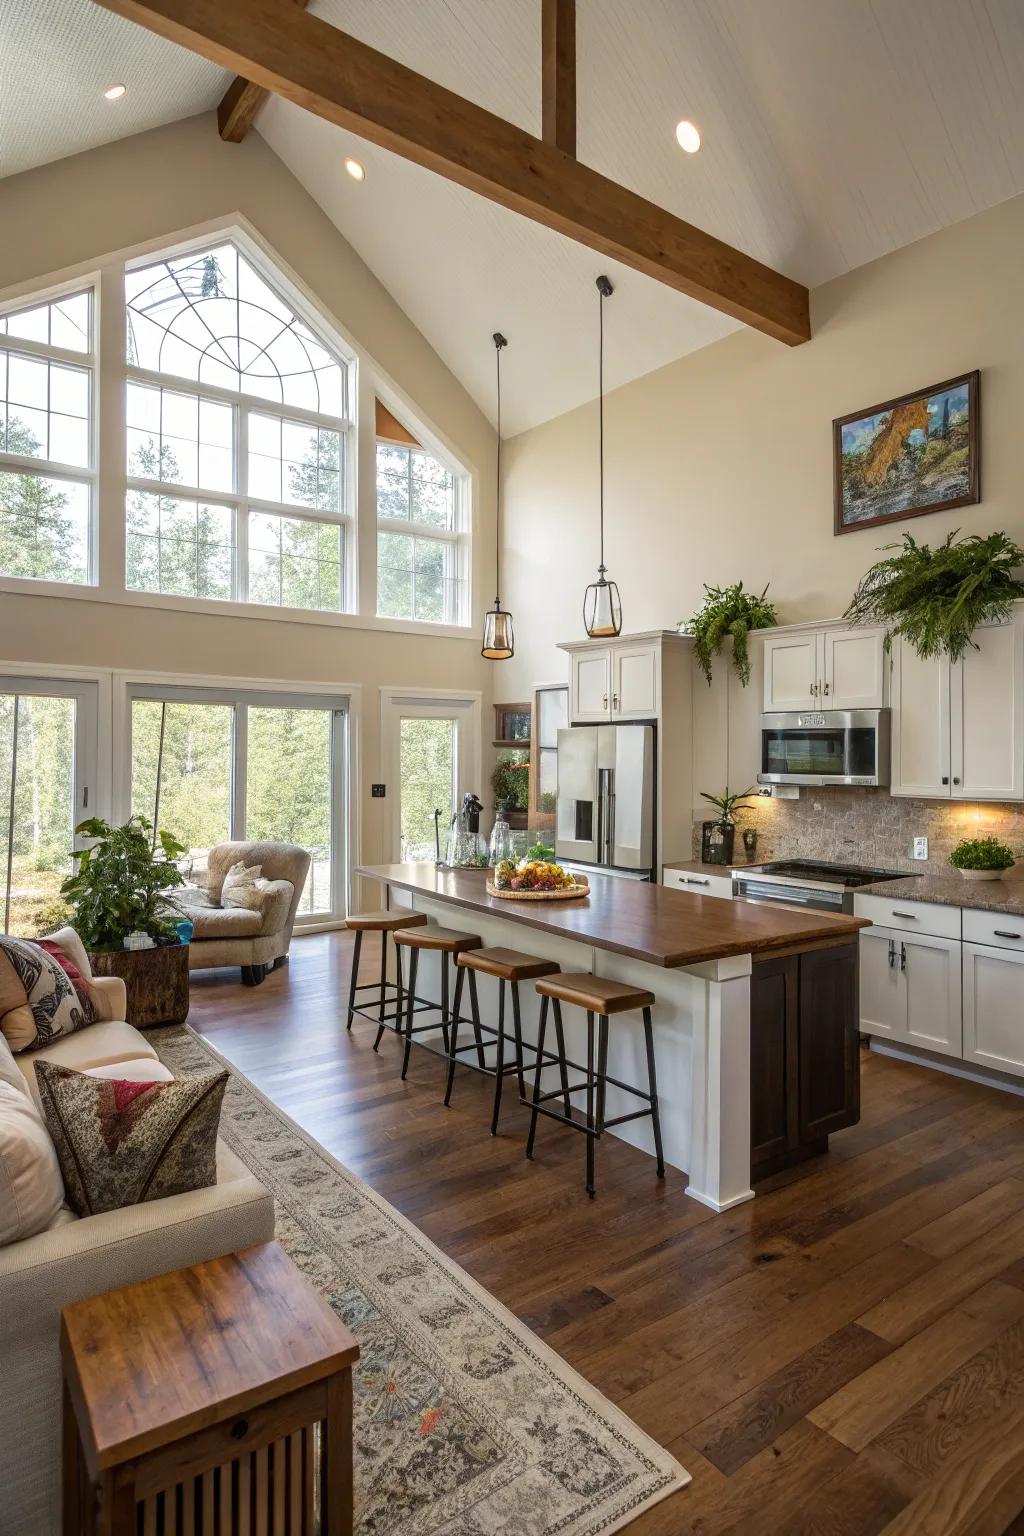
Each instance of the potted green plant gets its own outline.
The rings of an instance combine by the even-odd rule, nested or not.
[[[153,835],[152,824],[143,817],[134,816],[117,828],[100,818],[90,818],[75,828],[78,835],[91,840],[89,846],[74,852],[75,870],[62,884],[61,893],[71,909],[73,924],[86,947],[94,974],[121,976],[127,988],[127,1021],[142,1024],[183,1020],[188,1010],[188,946],[179,944],[174,913],[165,906],[166,893],[184,882],[175,862],[188,850],[165,830]],[[155,942],[152,948],[125,950],[124,940],[132,933],[145,933]]]
[[[949,856],[949,863],[960,872],[961,877],[970,881],[991,881],[1001,879],[1005,871],[1015,863],[1015,855],[1009,847],[993,836],[981,838],[960,840]]]
[[[731,794],[727,785],[722,795],[701,792],[701,796],[715,807],[719,814],[716,819],[702,823],[702,860],[711,864],[728,864],[732,862],[734,849],[735,821],[737,815],[753,807],[746,797],[753,793],[753,787],[739,794]]]
[[[844,617],[853,624],[884,624],[886,649],[895,635],[902,635],[923,658],[946,653],[956,661],[973,642],[972,633],[981,623],[1007,619],[1015,601],[1024,597],[1024,584],[1018,571],[1024,563],[1024,550],[1004,532],[958,538],[959,530],[953,530],[935,550],[904,533],[901,544],[885,545],[882,549],[900,551],[876,563],[863,576]]]
[[[706,597],[698,613],[680,626],[681,632],[692,635],[696,659],[708,684],[712,682],[712,663],[727,638],[731,638],[733,665],[744,688],[750,682],[751,668],[747,641],[750,631],[774,626],[778,622],[774,605],[766,599],[767,584],[760,595],[746,590],[741,581],[725,588],[704,586]]]

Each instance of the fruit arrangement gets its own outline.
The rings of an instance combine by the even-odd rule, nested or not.
[[[577,884],[575,877],[553,862],[538,860],[525,860],[517,864],[511,860],[504,860],[496,866],[494,882],[496,889],[531,892],[544,892],[559,891],[574,888]]]

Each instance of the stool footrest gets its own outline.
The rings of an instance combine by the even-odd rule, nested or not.
[[[604,1120],[603,1127],[605,1129],[631,1121],[651,1116],[653,1112],[651,1108],[647,1108],[613,1118]]]

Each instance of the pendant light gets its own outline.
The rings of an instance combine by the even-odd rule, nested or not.
[[[602,275],[595,280],[599,296],[599,497],[600,519],[600,561],[597,581],[587,587],[584,600],[584,622],[587,633],[593,638],[605,638],[617,636],[621,631],[622,620],[620,599],[617,584],[607,579],[604,558],[604,425],[603,314],[605,301],[614,291],[608,276]]]
[[[500,588],[501,526],[501,498],[502,492],[501,469],[501,404],[500,357],[501,349],[507,345],[507,339],[499,332],[494,332],[493,339],[496,355],[497,445],[496,464],[496,592],[493,610],[486,612],[481,655],[486,659],[498,661],[509,659],[514,655],[514,635],[512,614],[501,607]]]

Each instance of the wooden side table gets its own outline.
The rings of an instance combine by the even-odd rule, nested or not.
[[[352,1536],[352,1370],[360,1351],[351,1334],[276,1243],[268,1243],[67,1306],[62,1316],[63,1410],[63,1536]]]

